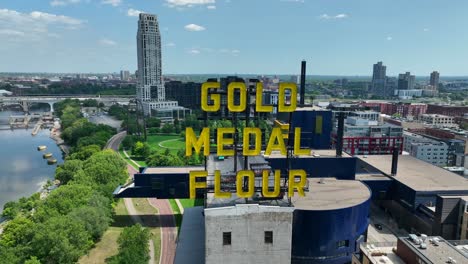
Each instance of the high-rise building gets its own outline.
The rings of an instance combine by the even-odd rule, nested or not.
[[[122,81],[128,81],[130,77],[130,72],[126,70],[121,70],[120,73],[120,77]]]
[[[161,40],[158,22],[156,15],[141,13],[139,16],[137,38],[138,66],[137,94],[137,98],[143,101],[165,101],[165,92],[162,75],[161,52]]]
[[[438,90],[439,79],[439,75],[440,75],[438,71],[433,71],[430,75],[430,85],[434,87],[435,90]]]
[[[393,91],[389,89],[387,89],[387,85],[386,80],[387,82],[386,71],[386,67],[381,61],[376,64],[373,65],[373,74],[371,86],[371,93],[377,96],[386,97],[392,96],[393,95]]]
[[[161,39],[158,22],[156,15],[141,13],[139,16],[137,38],[137,49],[138,61],[136,99],[141,104],[144,115],[151,115],[160,119],[164,122],[171,122],[175,119],[181,119],[185,118],[186,112],[190,113],[190,110],[179,106],[177,101],[165,101],[165,90],[162,73],[161,52]]]
[[[415,76],[410,74],[410,72],[407,72],[403,74],[399,74],[398,83],[398,90],[413,90],[415,85]]]

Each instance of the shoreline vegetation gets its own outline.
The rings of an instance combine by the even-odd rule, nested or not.
[[[116,186],[123,184],[128,179],[127,164],[118,154],[111,150],[102,150],[109,139],[116,133],[115,129],[105,125],[96,125],[81,117],[79,101],[68,99],[55,104],[56,114],[61,118],[61,130],[55,130],[51,132],[51,137],[61,146],[70,146],[65,150],[67,154],[63,164],[58,166],[55,173],[55,179],[61,182],[57,188],[51,190],[47,196],[41,197],[39,193],[5,204],[2,216],[9,220],[3,227],[3,232],[0,237],[0,257],[3,263],[74,263],[87,254],[98,245],[105,242],[104,234],[118,225],[123,228],[114,244],[114,250],[99,263],[128,263],[130,256],[135,264],[144,263],[149,259],[147,243],[150,238],[147,229],[134,225],[122,225],[123,218],[116,211],[119,206],[119,201],[113,198],[112,193]],[[128,251],[126,246],[136,242],[142,246],[133,253]]]

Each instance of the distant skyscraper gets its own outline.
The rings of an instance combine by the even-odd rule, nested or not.
[[[371,88],[371,93],[375,95],[385,97],[390,96],[392,95],[392,91],[387,91],[386,82],[386,67],[382,62],[378,62],[378,63],[373,65],[373,74]]]
[[[430,75],[430,85],[433,86],[435,90],[438,90],[439,78],[439,72],[437,71],[433,71]]]
[[[399,74],[398,83],[398,90],[413,90],[415,85],[415,76],[410,74],[410,72],[407,72],[403,74]]]
[[[121,70],[120,73],[120,77],[122,81],[128,81],[130,77],[130,72],[126,70]]]
[[[161,52],[161,40],[158,22],[156,15],[141,13],[139,16],[137,38],[138,68],[137,93],[137,98],[143,101],[165,101],[165,92],[162,75]]]

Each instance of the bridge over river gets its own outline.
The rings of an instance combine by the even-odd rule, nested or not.
[[[135,98],[134,96],[126,96],[110,95],[106,96],[86,95],[34,95],[30,96],[0,96],[0,108],[7,105],[20,105],[24,112],[28,112],[31,104],[36,103],[44,103],[49,104],[50,108],[50,112],[54,112],[54,104],[62,100],[69,99],[77,99],[83,101],[89,99],[94,99],[99,103],[103,103],[104,105],[109,106],[115,104],[128,104],[131,100]]]

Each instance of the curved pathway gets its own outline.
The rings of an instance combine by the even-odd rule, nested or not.
[[[128,213],[133,221],[133,222],[138,223],[143,226],[144,225],[139,215],[132,202],[131,198],[124,198],[124,203]],[[115,151],[118,151],[119,145],[123,140],[127,132],[124,131],[113,136],[107,143],[105,148],[112,149]],[[151,238],[149,241],[149,253],[150,257],[149,264],[156,264],[154,246],[153,240]],[[127,164],[127,170],[129,175],[133,180],[133,175],[137,172],[131,165]],[[162,250],[161,253],[162,255]]]
[[[173,264],[175,256],[177,232],[177,229],[174,216],[169,202],[167,199],[161,200],[154,198],[148,198],[149,203],[158,210],[159,216],[163,215],[164,217],[159,217],[161,237],[160,264]],[[123,131],[113,136],[107,143],[106,147],[117,151],[127,132]],[[142,222],[130,198],[124,198],[124,202],[128,212],[134,222],[142,224]],[[155,264],[154,253],[154,248],[153,241],[150,239],[150,264]],[[131,179],[137,171],[135,168],[128,164],[127,165],[127,169]]]

